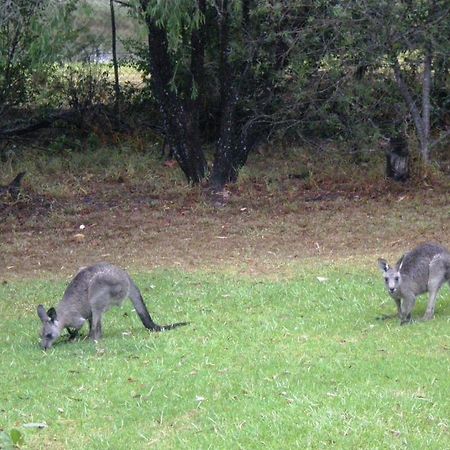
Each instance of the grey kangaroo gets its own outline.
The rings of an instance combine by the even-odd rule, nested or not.
[[[426,292],[430,293],[427,308],[423,320],[431,320],[434,316],[437,293],[445,282],[450,280],[450,252],[444,247],[438,244],[426,243],[418,246],[411,251],[403,255],[394,267],[390,267],[386,260],[382,259],[377,260],[379,267],[383,273],[387,290],[390,295],[394,300],[397,306],[398,315],[402,324],[411,322],[411,315],[416,301],[416,297]]]
[[[144,326],[151,331],[163,331],[188,324],[184,322],[161,326],[154,323],[148,311],[138,288],[127,273],[118,267],[107,263],[98,263],[92,266],[81,268],[67,288],[62,299],[56,308],[51,308],[46,312],[42,305],[37,306],[37,313],[43,324],[41,336],[41,346],[44,350],[48,350],[66,327],[72,340],[76,335],[87,319],[90,328],[89,337],[95,340],[100,339],[102,334],[101,320],[103,314],[113,306],[119,306],[129,296]]]

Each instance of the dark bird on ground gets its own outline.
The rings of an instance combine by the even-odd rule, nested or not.
[[[21,185],[22,179],[26,173],[27,172],[23,171],[18,174],[9,184],[4,186],[0,186],[0,196],[8,196],[8,195],[15,201],[18,199],[20,192]]]

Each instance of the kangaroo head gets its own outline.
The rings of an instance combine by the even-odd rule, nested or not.
[[[401,262],[398,268],[393,268],[388,264],[386,260],[380,258],[378,261],[378,265],[383,274],[385,280],[385,284],[388,291],[390,295],[395,295],[399,289],[401,284],[401,273],[400,275]]]
[[[59,326],[57,318],[56,310],[52,307],[46,313],[45,308],[40,304],[37,309],[37,313],[42,322],[43,325],[41,333],[41,347],[45,350],[49,349],[53,344],[55,340],[59,337],[61,332]]]

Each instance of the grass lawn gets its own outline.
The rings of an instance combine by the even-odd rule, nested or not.
[[[327,158],[319,162],[303,148],[269,159],[254,154],[235,185],[229,186],[227,206],[212,208],[201,187],[188,187],[179,170],[160,161],[157,146],[148,150],[138,138],[124,147],[79,151],[61,149],[48,152],[27,148],[1,167],[0,185],[9,182],[18,171],[27,170],[21,197],[15,202],[0,199],[0,448],[12,448],[10,436],[25,449],[136,449],[367,448],[450,449],[450,400],[449,353],[450,289],[446,285],[440,293],[435,321],[400,327],[398,320],[379,321],[375,317],[395,312],[395,304],[384,291],[383,280],[375,265],[379,256],[395,262],[401,254],[426,239],[450,246],[450,185],[444,175],[417,175],[413,182],[400,184],[384,180],[382,158],[372,167],[358,167]],[[69,344],[64,339],[46,354],[39,349],[37,305],[55,306],[76,268],[105,259],[130,270],[141,290],[154,320],[162,324],[189,320],[191,325],[160,334],[148,333],[128,303],[105,314],[104,339],[96,344],[84,339]],[[418,319],[425,311],[426,299],[420,299],[413,315]]]
[[[96,344],[85,340],[68,343],[63,340],[45,354],[38,346],[39,321],[35,307],[41,302],[47,307],[55,304],[66,286],[66,279],[12,280],[0,285],[0,313],[3,321],[0,330],[0,428],[7,432],[17,428],[24,439],[23,448],[33,449],[244,448],[390,448],[441,449],[450,448],[450,397],[449,354],[450,289],[445,285],[439,297],[435,321],[400,327],[397,320],[379,321],[377,315],[395,312],[394,302],[385,294],[381,278],[375,269],[350,270],[344,264],[318,265],[281,280],[232,274],[225,276],[210,272],[161,269],[134,275],[154,319],[161,324],[189,320],[189,326],[161,334],[152,334],[143,328],[130,302],[107,313],[104,322],[104,339]],[[420,299],[414,312],[416,318],[424,314],[426,299]],[[42,429],[25,426],[42,422],[47,426]]]

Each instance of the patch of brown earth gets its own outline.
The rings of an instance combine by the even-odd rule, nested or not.
[[[450,196],[446,187],[417,187],[392,184],[356,186],[343,184],[306,189],[302,183],[290,178],[274,186],[252,183],[230,187],[225,206],[218,208],[212,206],[200,188],[186,188],[181,192],[170,191],[157,195],[145,184],[89,182],[84,188],[84,192],[58,199],[29,194],[14,203],[0,203],[0,281],[20,277],[48,277],[72,274],[81,266],[106,259],[134,271],[145,271],[160,267],[178,267],[184,270],[219,270],[261,275],[286,276],[301,265],[340,261],[350,264],[373,265],[378,255],[396,259],[405,250],[421,241],[436,240],[450,247]]]

